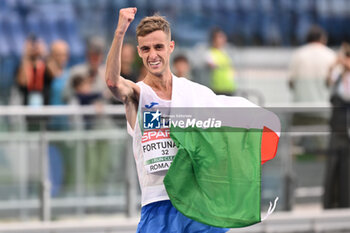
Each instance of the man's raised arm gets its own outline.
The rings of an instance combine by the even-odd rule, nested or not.
[[[110,89],[114,96],[125,104],[127,105],[137,103],[139,95],[139,88],[136,84],[129,80],[127,80],[120,76],[121,68],[121,53],[123,42],[124,37],[127,30],[130,24],[134,19],[137,9],[138,8],[124,8],[119,11],[119,17],[118,24],[111,47],[108,54],[106,64],[106,71],[105,80],[109,89]]]

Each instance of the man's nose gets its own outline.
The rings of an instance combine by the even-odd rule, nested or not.
[[[150,49],[150,54],[149,52],[150,59],[154,59],[157,58],[157,54],[155,49],[151,48],[153,49]]]

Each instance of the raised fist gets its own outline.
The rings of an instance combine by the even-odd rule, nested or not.
[[[134,19],[135,15],[137,11],[137,8],[133,7],[134,8],[124,8],[119,11],[119,18],[118,22],[117,31],[119,31],[121,33],[125,34],[130,24]]]

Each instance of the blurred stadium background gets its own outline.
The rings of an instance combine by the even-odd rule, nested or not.
[[[267,210],[269,202],[279,195],[280,200],[276,212],[265,222],[256,226],[231,232],[350,232],[350,209],[322,210],[323,186],[328,133],[327,125],[316,125],[301,130],[290,124],[291,113],[287,110],[293,107],[321,107],[323,111],[329,112],[329,102],[321,102],[317,105],[294,105],[288,85],[288,66],[292,53],[297,46],[304,44],[307,31],[312,24],[320,24],[328,33],[330,46],[336,51],[345,38],[350,38],[350,0],[123,0],[0,0],[0,232],[135,232],[140,209],[140,196],[129,138],[127,134],[123,107],[119,105],[106,105],[99,117],[113,119],[109,124],[96,127],[90,130],[84,130],[84,116],[98,114],[93,106],[68,105],[63,106],[27,107],[19,105],[18,96],[14,90],[15,82],[15,73],[21,59],[24,43],[29,34],[34,34],[49,44],[57,39],[64,39],[70,46],[69,67],[85,61],[86,42],[90,37],[98,35],[105,39],[107,48],[113,37],[119,9],[123,7],[136,6],[138,11],[135,19],[127,33],[127,40],[135,44],[135,27],[142,17],[158,12],[170,21],[176,46],[175,54],[183,53],[189,58],[194,80],[203,84],[208,85],[208,74],[204,64],[205,51],[208,45],[208,35],[211,28],[218,26],[224,30],[230,43],[229,51],[234,63],[240,94],[263,106],[275,108],[282,120],[283,131],[277,156],[274,160],[264,165],[262,201],[263,211]],[[64,117],[67,125],[66,130],[50,131],[40,122],[33,130],[27,123],[27,118],[37,118],[42,122],[57,116]],[[302,147],[297,143],[303,139],[308,146]]]

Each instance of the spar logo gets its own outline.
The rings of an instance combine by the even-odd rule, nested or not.
[[[155,111],[157,112],[153,111],[145,111],[144,114],[144,129],[160,129],[161,127],[161,114],[159,110]]]
[[[170,139],[170,129],[168,128],[163,128],[161,129],[150,130],[144,131],[142,138],[142,143],[150,142],[150,141],[166,139]]]

